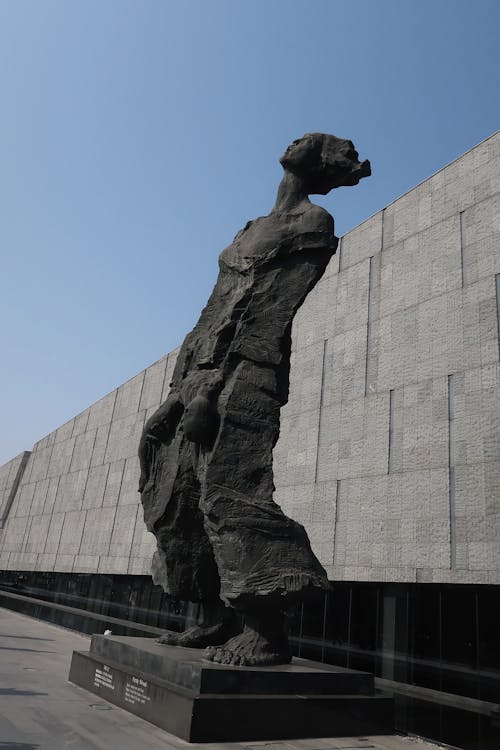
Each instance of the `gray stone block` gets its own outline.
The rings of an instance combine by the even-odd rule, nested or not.
[[[33,482],[47,477],[48,470],[53,448],[51,445],[46,447],[42,447],[33,452],[30,458],[30,461],[25,474],[25,480]]]
[[[98,573],[119,574],[127,574],[129,559],[127,555],[122,557],[101,557],[99,561]]]
[[[64,521],[61,533],[59,546],[57,551],[58,555],[74,555],[79,549],[84,527],[86,515],[86,511],[72,511],[64,513]]]
[[[36,569],[37,557],[35,553],[22,552],[12,555],[9,562],[14,565],[16,570],[32,571]]]
[[[90,430],[96,427],[100,427],[108,424],[112,421],[113,412],[117,396],[117,389],[107,395],[91,406],[86,430]]]
[[[55,431],[54,444],[57,444],[65,441],[72,437],[75,421],[75,419],[73,418],[61,426]]]
[[[30,510],[30,515],[35,516],[43,513],[44,508],[50,483],[49,478],[44,480],[41,480],[35,483],[33,497]]]
[[[150,565],[151,559],[153,554],[156,549],[156,541],[154,535],[148,531],[144,522],[142,506],[138,506],[137,511],[133,538],[131,548],[131,557],[144,558],[148,560]]]
[[[48,485],[43,507],[42,514],[51,514],[54,509],[60,478],[59,476],[52,478],[48,479]]]
[[[62,474],[59,481],[54,508],[59,512],[64,511],[64,512],[78,510],[82,508],[84,494],[86,486],[88,474],[88,470],[82,470]]]
[[[314,488],[311,513],[311,523],[322,523],[328,531],[330,546],[332,546],[332,541],[331,536],[335,520],[336,498],[337,485],[336,481],[329,481],[316,484]]]
[[[115,406],[113,416],[113,422],[134,414],[138,411],[143,387],[145,373],[143,371],[118,388]]]
[[[21,484],[17,493],[11,511],[12,515],[21,516],[29,516],[36,486],[34,482],[27,484]]]
[[[112,532],[115,511],[115,507],[105,507],[101,508],[92,508],[87,510],[84,524],[84,528],[80,546],[78,550],[78,555],[90,556],[95,557],[108,555]]]
[[[59,572],[72,572],[75,558],[75,556],[70,554],[58,554],[55,561],[53,570]]]
[[[131,552],[131,548],[137,513],[137,508],[125,505],[117,508],[115,514],[113,530],[110,543],[109,554],[112,557],[129,557]]]
[[[110,464],[103,464],[89,468],[82,504],[82,508],[99,508],[102,506],[107,482],[108,475],[110,468]]]
[[[74,560],[73,569],[72,569],[74,573],[98,573],[99,558],[98,556],[86,555],[76,555]]]
[[[71,436],[75,437],[86,432],[89,418],[90,414],[90,408],[89,408],[79,414],[74,418],[73,430]]]
[[[382,247],[382,222],[383,212],[380,211],[346,234],[342,239],[342,276],[346,270],[369,257],[374,255],[380,251]]]
[[[39,553],[41,549],[43,549],[47,538],[51,520],[51,516],[34,516],[25,542],[24,551],[31,553]]]
[[[97,428],[81,433],[76,436],[69,470],[72,471],[86,469],[90,466],[95,442],[96,442]]]
[[[140,496],[138,492],[138,488],[140,472],[139,461],[137,456],[126,458],[118,502],[119,505],[136,506],[140,504]]]
[[[367,324],[368,308],[369,272],[370,264],[368,258],[354,266],[345,270],[338,278],[335,308],[335,324],[333,328],[334,335],[344,333],[352,329],[356,329]],[[349,354],[349,347],[345,347],[345,351]],[[375,255],[371,251],[370,256]]]
[[[64,520],[65,513],[54,513],[51,517],[50,523],[44,547],[40,551],[44,553],[48,553],[57,554],[59,547],[60,541]]]
[[[110,423],[107,423],[98,427],[93,447],[90,465],[93,467],[102,465],[105,461],[105,457],[111,425]]]
[[[121,460],[115,461],[109,465],[109,469],[106,484],[103,500],[103,505],[115,507],[117,505],[121,487],[125,462],[124,458]]]
[[[2,552],[7,552],[18,553],[22,548],[25,534],[28,523],[28,517],[14,517],[10,516],[4,529],[2,535]]]
[[[55,553],[40,553],[37,555],[36,568],[34,568],[38,571],[53,571],[55,563],[56,557]]]
[[[160,402],[163,402],[166,398],[168,394],[177,356],[181,348],[179,347],[169,352],[167,359],[165,374],[162,393]]]
[[[165,357],[146,369],[144,375],[144,380],[138,410],[144,410],[159,406],[161,402],[161,398],[164,384],[167,362],[167,358]]]
[[[50,478],[66,474],[69,470],[76,438],[69,437],[54,445],[51,455],[47,473],[47,476]]]
[[[151,571],[151,557],[148,556],[147,558],[134,557],[130,558],[129,562],[128,571],[127,571],[129,575],[150,575]]]
[[[6,523],[7,517],[13,504],[20,485],[25,476],[27,465],[29,462],[29,453],[22,453],[0,467],[0,529]]]
[[[104,462],[113,462],[118,460],[137,456],[137,449],[144,424],[145,412],[142,411],[114,420],[111,424],[104,460]]]

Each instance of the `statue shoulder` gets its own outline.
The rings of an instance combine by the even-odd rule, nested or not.
[[[316,204],[311,204],[310,208],[304,213],[302,218],[303,230],[307,232],[323,232],[334,233],[334,219],[328,211],[322,207]]]

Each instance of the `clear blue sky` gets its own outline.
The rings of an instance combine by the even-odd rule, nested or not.
[[[373,176],[356,187],[335,191],[321,202],[334,214],[340,235],[499,128],[500,4],[497,0],[285,0],[57,0],[0,0],[0,130],[1,354],[0,387],[1,423],[0,464],[18,453],[183,341],[204,305],[217,275],[217,256],[247,220],[270,211],[282,170],[277,159],[290,141],[308,131],[325,131],[353,139],[362,157],[372,160]]]

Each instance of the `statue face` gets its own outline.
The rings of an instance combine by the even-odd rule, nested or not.
[[[322,154],[326,183],[331,185],[330,189],[341,186],[349,186],[358,184],[361,178],[371,175],[371,168],[368,160],[359,163],[358,153],[356,150],[353,143],[349,140],[335,138],[331,140],[332,136],[326,136],[323,145]]]
[[[359,163],[358,154],[352,142],[332,135],[312,133],[294,141],[287,149],[280,160],[284,168],[303,178],[308,193],[314,193],[325,194],[335,187],[353,185],[357,184],[361,178],[371,174],[370,162],[366,161]]]
[[[307,134],[300,138],[295,140],[289,145],[280,159],[280,162],[284,168],[298,174],[306,163],[310,162],[319,156],[321,149],[320,143],[318,139],[314,138],[313,134]]]

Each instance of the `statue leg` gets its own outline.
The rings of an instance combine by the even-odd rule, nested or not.
[[[165,480],[172,472],[167,472],[162,477],[161,460],[157,472],[157,481],[152,484],[157,497],[149,497],[148,512],[152,514],[152,508],[163,502],[165,512],[150,525],[156,537],[157,549],[153,559],[152,571],[153,581],[176,599],[202,603],[202,617],[200,623],[183,632],[166,631],[157,639],[159,643],[197,648],[223,643],[242,628],[234,611],[225,606],[219,598],[220,582],[212,548],[204,528],[204,518],[199,508],[200,486],[194,471],[189,444],[179,451],[176,480],[169,484]],[[162,495],[168,485],[169,489],[167,502]],[[148,503],[148,490],[143,495],[143,504]]]
[[[284,624],[284,611],[302,599],[311,588],[328,586],[326,574],[313,553],[306,532],[302,526],[287,517],[273,500],[272,451],[278,435],[280,402],[272,390],[272,371],[263,371],[249,363],[245,363],[231,385],[230,393],[223,393],[220,402],[221,425],[214,449],[207,463],[200,505],[205,517],[205,528],[212,546],[219,573],[221,599],[240,614],[244,623],[243,631],[219,647],[208,650],[207,658],[213,661],[229,664],[266,665],[290,662],[291,655]]]

